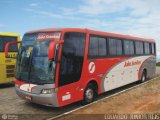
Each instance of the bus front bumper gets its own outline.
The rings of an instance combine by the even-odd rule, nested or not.
[[[49,94],[35,94],[27,92],[24,91],[19,89],[20,88],[15,88],[16,90],[17,95],[21,98],[30,102],[32,102],[38,104],[45,105],[46,106],[59,107],[57,97],[57,93]]]

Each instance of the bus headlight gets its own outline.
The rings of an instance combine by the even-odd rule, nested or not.
[[[59,90],[56,88],[53,88],[49,89],[43,89],[41,93],[44,94],[50,94],[55,93]]]

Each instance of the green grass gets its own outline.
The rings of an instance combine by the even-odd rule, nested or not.
[[[155,66],[160,66],[160,62],[159,62],[155,64],[157,65]]]

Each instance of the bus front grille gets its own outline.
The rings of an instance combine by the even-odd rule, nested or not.
[[[15,69],[15,65],[6,65],[6,77],[9,78],[14,77]]]

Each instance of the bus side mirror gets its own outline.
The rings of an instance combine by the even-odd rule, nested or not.
[[[48,60],[54,60],[56,47],[56,43],[55,42],[51,42],[49,46],[48,53]]]
[[[22,42],[20,41],[16,42],[8,42],[5,46],[5,57],[8,58],[15,58],[15,56],[13,57],[14,56],[9,56],[8,54],[9,50],[9,46],[13,44],[17,44]]]

